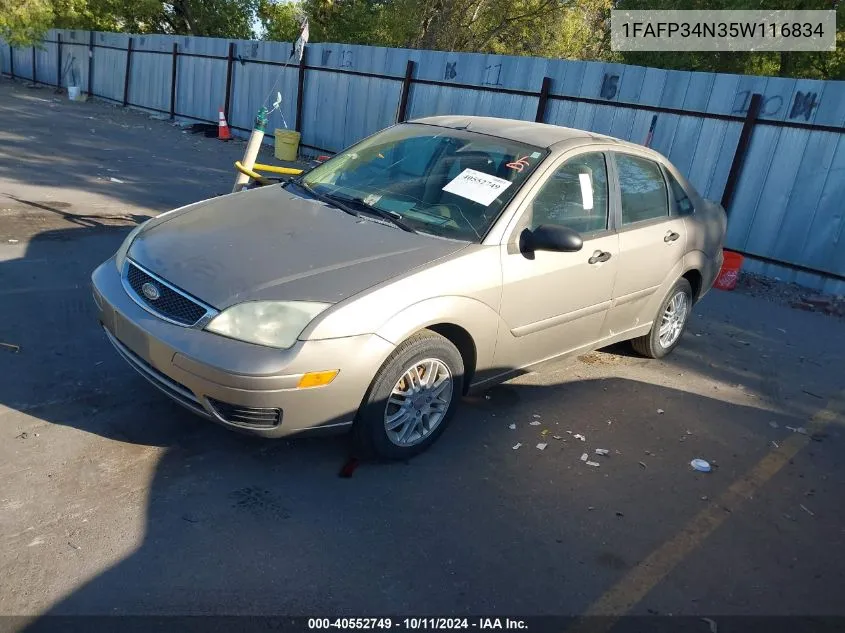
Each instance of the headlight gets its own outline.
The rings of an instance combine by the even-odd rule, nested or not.
[[[206,330],[231,338],[265,346],[285,349],[291,347],[304,329],[315,317],[331,305],[326,303],[299,301],[280,302],[274,301],[257,301],[238,304],[227,309],[217,316],[206,326]]]
[[[122,273],[123,268],[127,255],[132,243],[136,237],[150,220],[147,220],[134,228],[125,239],[115,255],[115,261],[118,271]]]

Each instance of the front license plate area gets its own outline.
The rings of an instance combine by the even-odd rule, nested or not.
[[[115,314],[115,336],[127,347],[143,359],[148,362],[149,352],[146,334],[139,328],[133,324],[116,311]]]

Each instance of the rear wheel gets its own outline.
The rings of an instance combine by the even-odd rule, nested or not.
[[[378,371],[358,414],[353,430],[357,446],[365,456],[391,460],[405,459],[424,451],[435,442],[443,432],[453,414],[462,393],[464,372],[463,360],[457,348],[447,338],[428,330],[423,330],[401,343]]]
[[[678,345],[692,310],[692,291],[690,283],[686,279],[682,278],[677,281],[661,304],[651,330],[648,334],[632,340],[631,344],[635,351],[644,356],[651,358],[661,358],[667,355]]]

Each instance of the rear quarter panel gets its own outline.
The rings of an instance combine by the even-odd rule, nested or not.
[[[687,252],[685,264],[685,270],[695,269],[700,271],[702,275],[702,286],[698,298],[702,297],[710,288],[714,282],[722,263],[722,250],[726,232],[727,218],[724,210],[720,204],[707,200],[702,200],[701,204],[697,205],[693,214],[684,218],[685,225],[687,229]]]

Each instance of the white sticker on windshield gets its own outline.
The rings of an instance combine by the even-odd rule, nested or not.
[[[488,206],[504,191],[512,184],[510,181],[472,169],[465,169],[459,175],[443,187],[444,191],[463,197],[483,205]]]
[[[582,200],[584,210],[592,210],[594,205],[591,179],[590,174],[584,173],[580,173],[579,178],[581,190]]]

